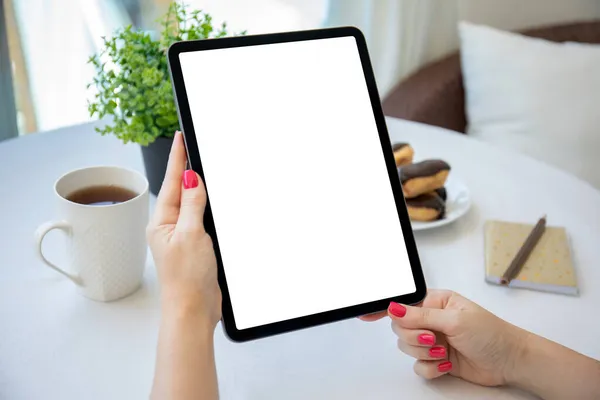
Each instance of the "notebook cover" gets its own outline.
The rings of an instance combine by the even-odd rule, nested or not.
[[[518,276],[510,283],[509,287],[522,288],[573,295],[578,295],[578,290],[568,237],[565,229],[561,227],[547,227],[543,235],[528,259]],[[533,225],[496,221],[487,221],[484,228],[485,232],[485,251],[486,281],[493,284],[499,284],[502,276],[534,227]]]

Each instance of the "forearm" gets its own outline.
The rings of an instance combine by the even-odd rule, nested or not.
[[[510,380],[511,384],[533,393],[546,400],[578,399],[583,400],[600,398],[600,362],[578,353],[554,342],[532,334],[528,334],[519,357],[516,362]]]
[[[180,400],[195,399],[211,400],[218,399],[218,389],[214,355],[213,337],[215,325],[203,314],[191,309],[173,307],[163,313],[159,335],[159,340],[152,397],[153,400]]]

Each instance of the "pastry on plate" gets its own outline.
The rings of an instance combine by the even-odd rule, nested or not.
[[[405,198],[413,198],[423,194],[431,192],[444,187],[446,181],[450,171],[450,165],[442,160],[435,159],[422,161],[418,163],[411,164],[398,168],[399,175]]]
[[[414,149],[407,143],[397,143],[392,146],[392,148],[396,165],[398,167],[410,164],[413,162],[414,153]]]
[[[438,220],[443,218],[445,214],[445,201],[435,192],[426,193],[411,199],[407,199],[406,202],[409,216],[411,220],[415,221],[426,222]]]

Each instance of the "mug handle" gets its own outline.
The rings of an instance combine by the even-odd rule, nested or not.
[[[46,265],[68,278],[76,284],[81,285],[82,283],[81,278],[76,275],[68,273],[46,259],[42,251],[42,243],[44,238],[47,233],[54,229],[59,229],[64,231],[69,234],[71,233],[71,226],[65,221],[50,221],[43,224],[39,226],[35,232],[36,246],[38,256]]]

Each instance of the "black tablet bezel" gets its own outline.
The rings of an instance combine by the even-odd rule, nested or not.
[[[241,342],[346,319],[385,310],[391,301],[407,304],[421,303],[426,294],[426,286],[397,170],[373,72],[364,36],[357,28],[351,27],[332,28],[303,31],[178,42],[172,45],[168,51],[168,59],[180,121],[185,140],[190,166],[204,179],[204,175],[182,73],[179,57],[180,53],[226,48],[343,37],[355,37],[360,57],[384,156],[394,196],[416,287],[416,292],[297,318],[240,330],[236,326],[226,280],[210,203],[210,182],[205,181],[208,195],[208,201],[204,217],[205,228],[213,241],[218,267],[218,278],[222,293],[222,322],[226,333],[231,340]]]

